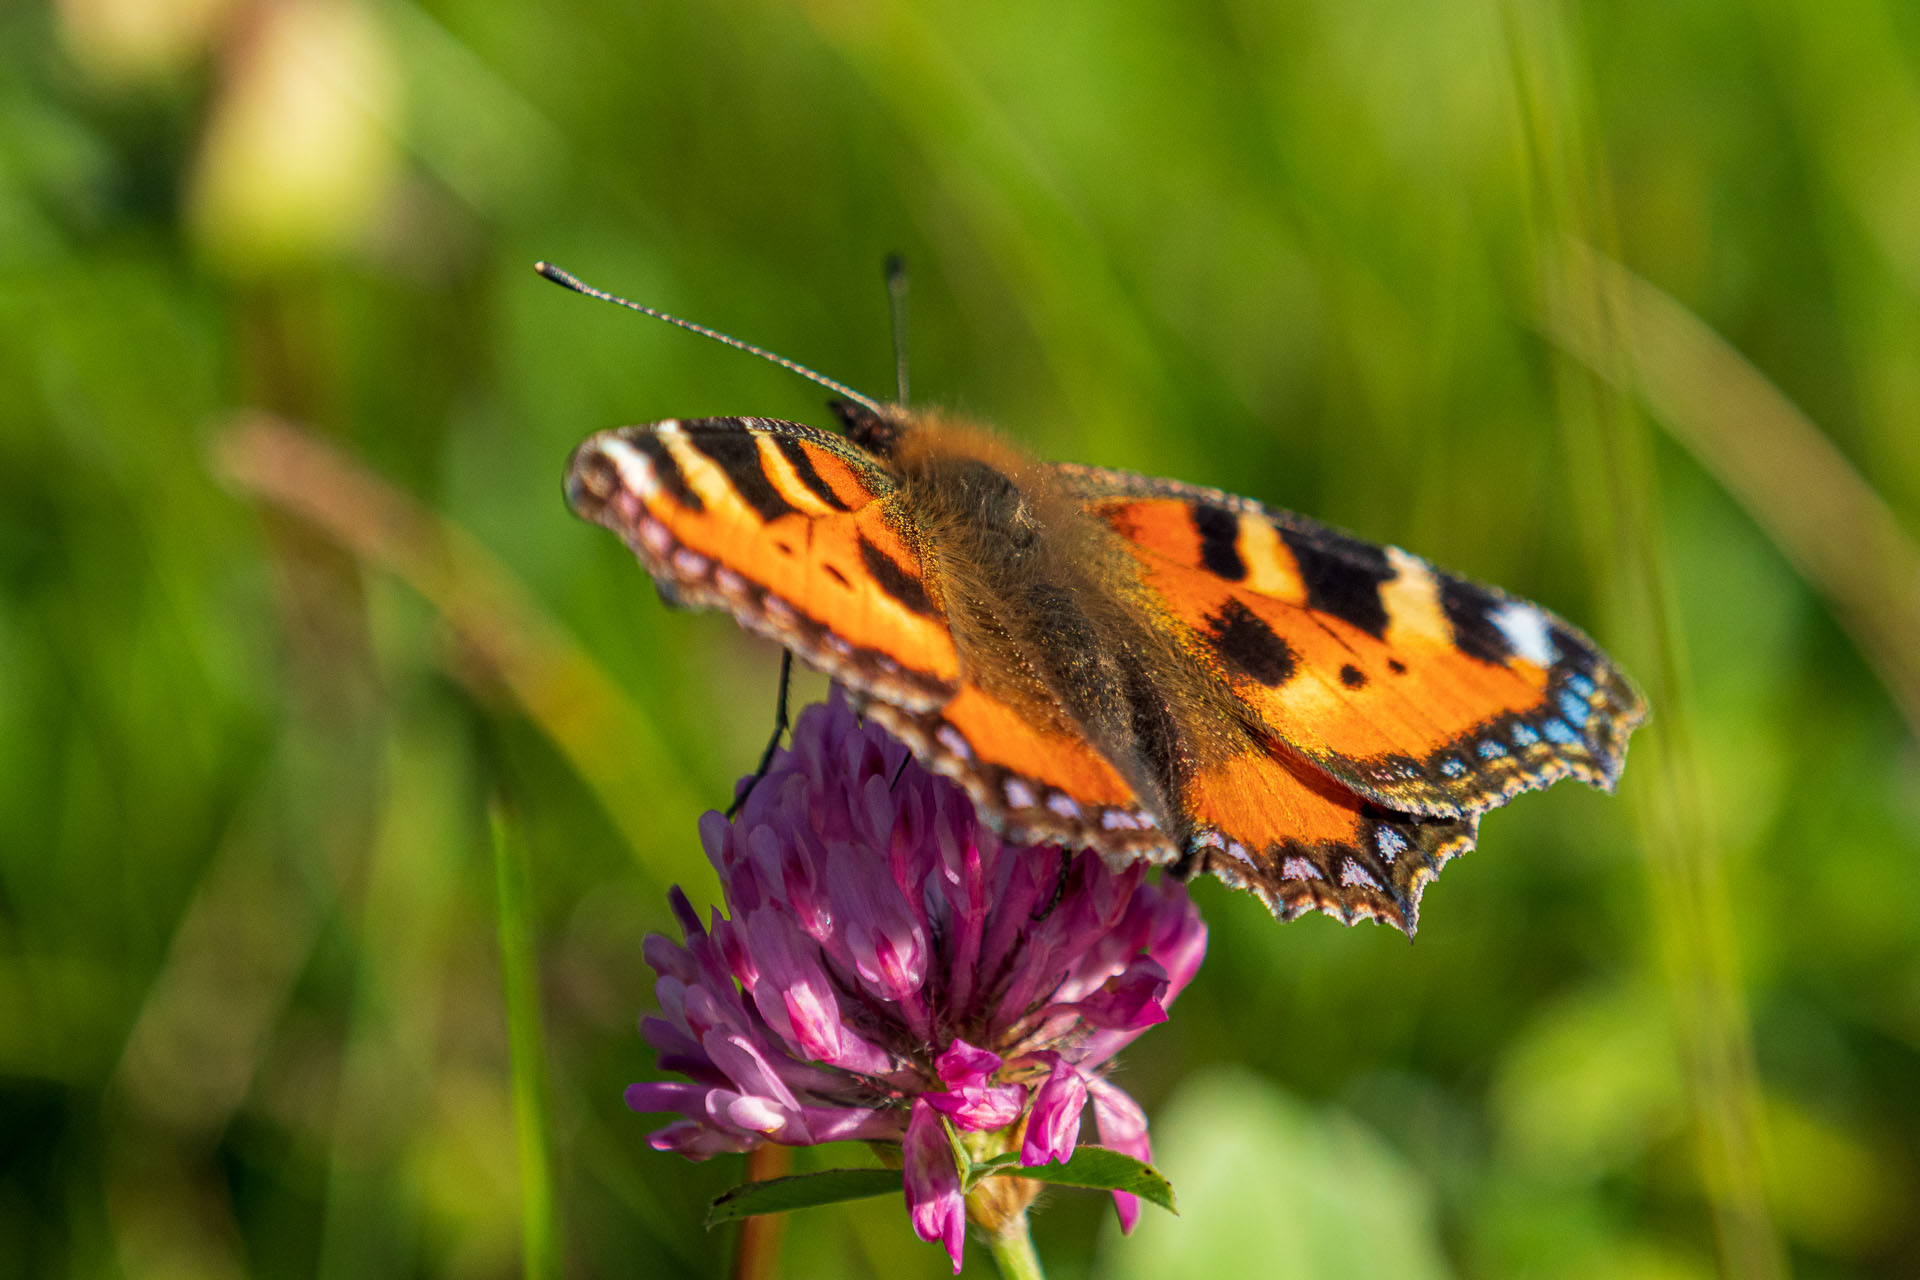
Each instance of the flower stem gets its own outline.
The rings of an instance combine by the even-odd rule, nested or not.
[[[1008,1219],[1003,1227],[989,1236],[989,1246],[1004,1280],[1044,1280],[1044,1273],[1030,1236],[1026,1213],[1022,1211]]]

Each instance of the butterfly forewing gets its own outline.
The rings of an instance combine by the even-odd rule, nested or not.
[[[580,445],[568,470],[568,496],[577,513],[619,533],[654,576],[664,595],[678,604],[726,609],[746,628],[783,643],[812,665],[861,692],[901,706],[925,708],[945,703],[958,685],[959,659],[938,605],[923,578],[913,528],[885,471],[844,440],[799,424],[763,419],[719,418],[651,423],[602,432]]]

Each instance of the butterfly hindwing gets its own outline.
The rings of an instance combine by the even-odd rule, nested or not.
[[[1097,849],[1110,858],[1137,857],[1161,864],[1176,859],[1179,853],[1110,762],[1094,750],[1080,731],[1061,717],[1017,706],[971,682],[963,682],[953,699],[938,709],[916,712],[869,700],[863,709],[904,742],[925,765],[960,782],[989,823],[1011,840]]]
[[[910,709],[937,706],[951,698],[959,679],[959,660],[934,587],[925,581],[915,531],[885,471],[849,442],[800,424],[749,417],[656,422],[598,433],[578,447],[568,469],[567,492],[576,512],[621,534],[670,600],[690,606],[726,609],[747,629],[772,638],[855,690]]]
[[[1058,472],[1089,514],[1117,533],[1136,555],[1146,584],[1162,597],[1245,704],[1289,750],[1367,800],[1390,810],[1439,818],[1474,814],[1567,775],[1610,788],[1620,768],[1627,736],[1646,711],[1631,684],[1581,632],[1541,607],[1444,572],[1397,548],[1376,546],[1301,517],[1216,491],[1102,469],[1062,466]]]
[[[1253,891],[1283,920],[1316,909],[1351,924],[1362,918],[1379,919],[1412,934],[1416,926],[1421,891],[1448,858],[1473,847],[1478,816],[1425,819],[1386,810],[1358,796],[1309,765],[1288,757],[1278,743],[1251,741],[1245,753],[1208,763],[1189,778],[1184,806],[1197,827],[1192,838],[1198,866],[1234,886]]]

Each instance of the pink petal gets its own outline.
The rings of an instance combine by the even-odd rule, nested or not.
[[[759,971],[759,980],[748,987],[753,1002],[772,1030],[805,1058],[833,1063],[839,1055],[841,1026],[838,999],[816,956],[815,943],[795,930],[790,920],[775,908],[754,912],[746,921],[745,935]]]
[[[856,972],[864,983],[889,1000],[900,1001],[915,993],[926,977],[927,938],[915,922],[905,898],[875,857],[843,843],[829,853],[829,880],[839,920],[839,931]]]
[[[671,976],[683,982],[694,982],[698,976],[698,969],[691,955],[684,948],[662,934],[655,933],[647,935],[643,942],[642,955],[647,964],[662,976]]]
[[[1026,1090],[1019,1084],[970,1088],[951,1092],[930,1092],[922,1095],[922,1099],[929,1105],[951,1117],[959,1127],[971,1131],[988,1131],[1003,1128],[1017,1119],[1026,1102]]]
[[[1168,986],[1167,976],[1158,962],[1144,955],[1134,959],[1122,973],[1110,979],[1098,990],[1078,1003],[1080,1017],[1093,1026],[1113,1030],[1135,1031],[1166,1021],[1168,1017],[1162,1001]]]
[[[1046,1051],[1033,1056],[1052,1061],[1052,1070],[1035,1092],[1021,1151],[1021,1165],[1032,1166],[1056,1161],[1064,1163],[1071,1157],[1076,1147],[1082,1115],[1088,1099],[1087,1085],[1077,1069],[1054,1052]]]
[[[1183,892],[1179,902],[1167,904],[1171,908],[1157,931],[1160,935],[1149,945],[1149,954],[1160,963],[1168,977],[1168,988],[1162,999],[1162,1004],[1170,1004],[1197,974],[1207,950],[1208,931],[1196,908]]]
[[[728,1120],[741,1128],[771,1135],[777,1134],[788,1124],[790,1117],[784,1109],[763,1098],[743,1096],[731,1102],[726,1109]]]
[[[915,1232],[923,1241],[944,1243],[956,1274],[960,1272],[964,1240],[965,1214],[960,1175],[951,1146],[937,1112],[922,1099],[914,1102],[903,1147],[905,1200]]]
[[[694,1120],[681,1120],[649,1135],[648,1144],[656,1150],[673,1152],[695,1161],[703,1161],[715,1155],[742,1152],[758,1144],[755,1140],[718,1130],[703,1122]]]
[[[704,1114],[704,1102],[710,1087],[690,1082],[656,1081],[636,1083],[628,1086],[624,1096],[626,1105],[635,1112],[644,1113],[677,1112],[694,1117]]]
[[[1129,1095],[1100,1078],[1088,1082],[1093,1101],[1097,1131],[1103,1145],[1144,1161],[1151,1161],[1151,1147],[1147,1135],[1147,1120],[1145,1114]],[[1113,1195],[1123,1232],[1130,1233],[1139,1217],[1138,1199],[1133,1194],[1115,1191]]]
[[[768,1098],[787,1110],[797,1110],[799,1102],[781,1075],[776,1062],[765,1054],[744,1035],[713,1032],[702,1038],[702,1047],[714,1063],[724,1072],[740,1092]]]
[[[940,1079],[951,1089],[961,1089],[985,1085],[1002,1063],[1002,1058],[988,1050],[978,1048],[961,1039],[955,1039],[936,1061],[935,1066]]]

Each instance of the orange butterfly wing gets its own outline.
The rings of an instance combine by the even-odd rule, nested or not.
[[[1215,491],[1100,469],[1060,466],[1055,473],[1088,514],[1120,535],[1185,649],[1226,683],[1248,714],[1237,751],[1215,748],[1188,769],[1178,797],[1184,844],[1163,831],[1115,767],[1058,707],[1016,706],[969,677],[941,607],[941,583],[928,580],[921,537],[887,470],[852,442],[799,424],[750,417],[661,422],[600,433],[577,449],[567,480],[574,509],[622,535],[672,602],[723,609],[845,684],[928,765],[962,783],[983,815],[1012,839],[1093,847],[1109,857],[1180,863],[1256,892],[1283,919],[1316,908],[1349,921],[1374,916],[1413,932],[1421,888],[1447,858],[1472,846],[1479,811],[1568,773],[1608,786],[1643,706],[1625,679],[1579,632],[1542,610],[1311,522]]]
[[[1058,843],[1071,848],[1093,848],[1110,857],[1144,858],[1158,864],[1172,861],[1179,853],[1113,766],[1063,717],[1036,717],[1032,709],[1016,707],[972,682],[964,682],[952,700],[938,709],[916,712],[870,700],[863,709],[904,742],[923,763],[960,783],[988,822],[1010,839],[1028,843]]]
[[[959,658],[935,597],[923,577],[915,530],[894,497],[894,483],[872,459],[841,438],[795,423],[748,417],[656,422],[597,433],[576,449],[566,477],[569,500],[577,513],[622,535],[672,603],[729,610],[745,628],[777,641],[853,690],[908,708],[929,708],[949,701],[959,686]]]
[[[1458,817],[1479,812],[1568,775],[1610,789],[1622,765],[1627,736],[1645,718],[1645,704],[1623,674],[1577,628],[1538,606],[1444,572],[1397,548],[1375,546],[1300,516],[1212,490],[1106,470],[1065,466],[1057,469],[1088,513],[1119,534],[1136,556],[1144,579],[1191,632],[1192,647],[1217,669],[1259,721],[1294,754],[1377,806],[1428,817]]]
[[[1380,808],[1284,752],[1277,743],[1265,743],[1195,773],[1184,798],[1195,823],[1196,869],[1208,870],[1231,885],[1256,893],[1283,921],[1316,909],[1351,924],[1362,918],[1379,919],[1414,934],[1421,891],[1446,860],[1473,847],[1479,815],[1425,819]]]

